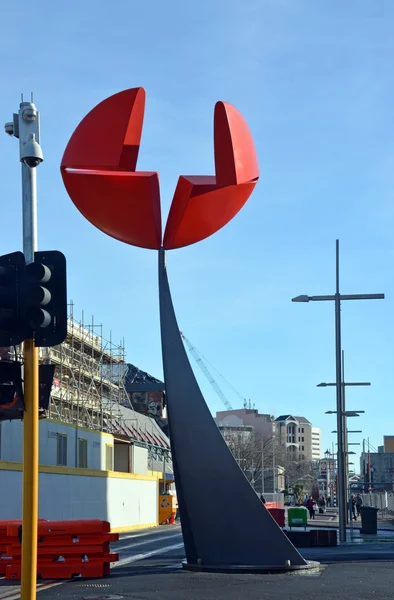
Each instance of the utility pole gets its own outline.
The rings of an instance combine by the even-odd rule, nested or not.
[[[277,492],[276,491],[276,476],[275,472],[276,468],[275,459],[275,435],[273,438],[273,493]]]
[[[345,466],[345,486],[344,490],[345,492],[346,516],[346,524],[349,520],[350,509],[349,484],[349,455],[348,438],[347,427],[346,404],[345,394],[346,392],[344,363],[345,365],[344,350],[342,350],[342,395],[343,417],[343,435],[344,439],[343,446],[344,450]]]
[[[38,515],[38,460],[39,438],[39,364],[38,349],[34,344],[33,338],[24,341],[24,396],[25,402],[24,425],[23,458],[23,496],[21,600],[35,600],[36,594]],[[20,160],[22,164],[22,204],[23,226],[23,251],[27,264],[34,263],[34,254],[37,250],[37,213],[36,168],[44,159],[40,145],[40,134],[39,113],[34,105],[32,94],[30,102],[21,101],[18,114],[14,114],[12,122],[6,123],[5,130],[8,135],[19,138]]]
[[[335,304],[335,321],[336,353],[336,397],[337,419],[338,443],[338,461],[337,469],[338,487],[337,491],[339,510],[339,527],[340,541],[346,541],[346,517],[347,511],[345,487],[346,487],[345,474],[345,465],[343,425],[343,414],[344,410],[343,406],[342,381],[341,346],[341,300],[339,286],[339,240],[336,240],[336,281]]]
[[[336,369],[336,403],[337,425],[338,450],[337,459],[337,490],[339,521],[339,537],[341,542],[346,542],[346,517],[347,513],[346,498],[346,487],[345,466],[346,462],[344,446],[343,415],[344,410],[343,405],[343,391],[341,353],[341,301],[354,300],[363,300],[384,299],[384,294],[340,294],[339,285],[339,241],[337,238],[336,243],[336,290],[334,295],[322,295],[318,296],[300,295],[292,299],[293,302],[301,303],[321,301],[334,301],[335,305],[335,347]]]

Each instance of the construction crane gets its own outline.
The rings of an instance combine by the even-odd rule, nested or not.
[[[206,377],[213,388],[223,403],[225,407],[229,410],[233,410],[231,405],[226,396],[216,381],[206,365],[203,359],[202,355],[196,348],[184,335],[180,330],[181,339],[182,338],[190,353],[193,357]],[[230,383],[226,381],[224,377],[219,373],[222,379],[226,382],[228,386],[232,388],[234,392],[238,395],[243,402],[243,406],[246,407],[247,405],[247,401]],[[206,358],[205,362],[209,362]]]

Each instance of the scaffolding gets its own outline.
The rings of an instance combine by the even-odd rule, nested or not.
[[[47,418],[77,427],[110,433],[118,440],[131,441],[147,448],[149,468],[153,470],[158,467],[160,461],[164,462],[168,470],[172,471],[172,465],[169,441],[153,418],[136,412],[133,407],[125,386],[127,373],[129,366],[126,362],[126,356],[124,342],[114,343],[111,332],[108,340],[103,337],[103,324],[96,324],[94,318],[86,323],[83,310],[79,322],[74,315],[74,304],[71,300],[68,306],[68,323],[66,340],[59,346],[39,348],[40,363],[55,365],[55,372],[48,411],[40,414],[40,418]],[[16,360],[23,362],[22,346],[0,349],[0,360]]]
[[[40,358],[42,362],[55,364],[55,374],[48,414],[48,418],[90,429],[101,431],[112,431],[112,421],[121,417],[119,405],[132,407],[125,386],[126,364],[124,343],[114,344],[111,333],[109,340],[104,338],[102,324],[96,324],[93,316],[90,322],[85,322],[84,311],[79,321],[74,317],[74,304],[71,300],[68,306],[68,331],[66,340],[58,346],[40,349]]]

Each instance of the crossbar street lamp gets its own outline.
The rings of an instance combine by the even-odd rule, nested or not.
[[[348,433],[353,433],[347,429],[347,418],[359,416],[366,411],[358,410],[346,411],[346,388],[349,386],[357,387],[366,386],[371,386],[371,382],[345,382],[345,365],[344,352],[342,349],[342,395],[343,417],[343,430],[345,462],[345,497],[346,503],[348,506],[349,498],[349,471],[348,460],[349,452]],[[336,383],[324,383],[317,384],[317,387],[331,387],[336,386]],[[337,411],[327,411],[326,414],[335,414]],[[347,514],[347,520],[348,518],[348,512]],[[358,431],[353,431],[354,433]]]
[[[342,375],[341,352],[341,316],[340,312],[341,300],[367,300],[384,299],[384,294],[356,294],[346,295],[340,294],[339,277],[339,241],[337,238],[336,243],[336,290],[335,295],[317,296],[301,295],[292,299],[293,302],[302,303],[308,303],[312,301],[333,301],[335,305],[336,365],[336,402],[337,410],[338,468],[339,532],[340,542],[346,542],[346,516],[347,510],[345,497],[346,493],[345,464],[344,439],[343,432],[343,415],[344,409],[342,401]]]

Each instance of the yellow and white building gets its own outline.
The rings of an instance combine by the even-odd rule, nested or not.
[[[133,411],[124,386],[124,352],[114,351],[114,347],[94,331],[94,325],[86,326],[82,323],[76,323],[71,314],[67,340],[58,348],[41,350],[41,361],[56,364],[55,380],[47,418],[40,420],[39,441],[39,517],[47,519],[66,519],[97,518],[109,521],[113,531],[121,532],[159,525],[159,496],[173,480],[170,446],[169,440],[154,419]],[[0,499],[0,519],[20,519],[22,510],[22,481],[23,425],[19,420],[0,423],[0,488],[2,492]]]

